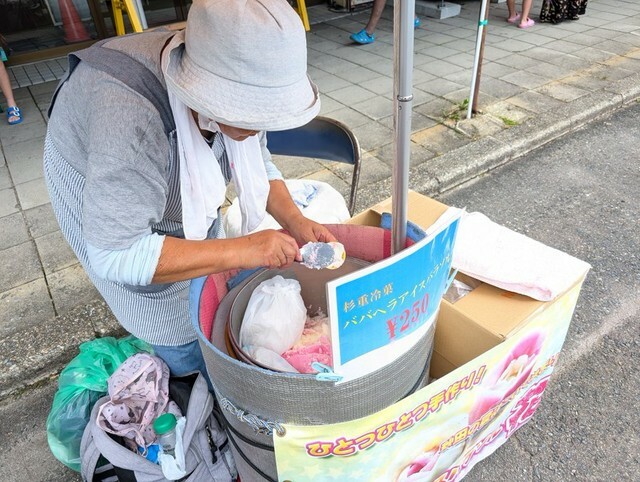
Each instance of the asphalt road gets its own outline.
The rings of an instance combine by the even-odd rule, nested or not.
[[[640,464],[640,409],[638,311],[640,303],[640,221],[640,158],[637,144],[640,137],[640,104],[636,104],[564,138],[558,140],[443,196],[441,200],[448,204],[484,213],[495,221],[591,263],[593,268],[585,283],[559,364],[536,416],[493,455],[476,466],[464,481],[637,481]],[[49,452],[46,441],[45,421],[56,385],[50,383],[0,404],[0,481],[79,481],[78,476],[58,463]]]
[[[482,212],[495,221],[589,262],[593,267],[585,282],[558,366],[536,416],[493,455],[475,467],[464,481],[640,481],[640,437],[638,429],[640,418],[640,339],[639,318],[640,296],[640,153],[640,105],[636,104],[530,153],[523,158],[442,196],[441,200],[447,204]]]

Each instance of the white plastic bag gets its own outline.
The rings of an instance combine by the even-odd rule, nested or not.
[[[350,216],[345,200],[337,190],[327,183],[321,181],[309,180],[287,179],[285,183],[295,203],[305,217],[322,224],[340,224],[347,220]],[[224,216],[224,227],[227,238],[241,237],[241,214],[238,199],[236,198],[226,212]],[[267,214],[259,226],[253,232],[268,229],[280,229],[281,227],[271,215]]]
[[[186,474],[186,466],[183,439],[184,430],[186,423],[186,417],[180,417],[175,428],[176,432],[176,436],[175,457],[169,454],[163,453],[161,447],[158,460],[165,478],[169,480],[178,480],[183,478]]]
[[[278,275],[273,278],[264,281],[257,286],[251,296],[246,309],[240,331],[240,343],[242,347],[251,345],[266,348],[280,354],[289,349],[301,336],[306,319],[306,309],[300,293],[301,289],[299,282],[294,279],[286,279]]]

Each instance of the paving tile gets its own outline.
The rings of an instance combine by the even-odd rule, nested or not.
[[[525,51],[529,51],[531,48],[531,43],[522,41],[517,39],[511,39],[501,44],[501,48],[506,51],[512,54],[515,53],[519,53]],[[507,57],[504,56],[500,58]]]
[[[519,71],[514,73],[503,76],[502,80],[519,86],[528,89],[534,89],[550,82],[552,80],[548,77],[536,74],[531,72],[525,71]]]
[[[614,60],[608,62],[608,64],[613,64],[614,62],[616,67],[627,69],[637,72],[640,68],[640,58],[626,57],[619,57]]]
[[[445,94],[454,90],[460,89],[463,85],[440,78],[436,78],[436,79],[418,84],[414,85],[421,90],[429,93],[436,96],[442,96]]]
[[[29,241],[19,245],[0,250],[0,273],[3,273],[0,277],[0,292],[6,291],[43,276],[43,274],[37,252],[33,243]]]
[[[562,79],[563,84],[571,85],[577,88],[584,89],[592,91],[602,89],[611,84],[611,81],[606,76],[606,74],[594,75],[590,75],[587,73],[582,74],[577,74],[566,77]]]
[[[414,88],[412,92],[413,94],[413,103],[412,103],[414,110],[418,106],[422,104],[430,102],[437,97],[430,93],[418,88]]]
[[[587,47],[577,51],[571,54],[579,58],[584,59],[592,63],[595,62],[603,62],[614,57],[614,54],[597,49],[595,48]]]
[[[21,206],[23,210],[29,209],[44,204],[49,203],[49,198],[44,178],[40,178],[18,184],[15,187]]]
[[[55,309],[58,314],[64,314],[74,307],[91,301],[100,298],[100,295],[87,276],[81,265],[78,264],[53,273],[47,277],[49,287]]]
[[[489,76],[495,78],[499,78],[505,75],[518,71],[518,69],[513,67],[502,64],[495,62],[484,62],[482,66],[482,76]]]
[[[12,179],[16,185],[22,183],[43,177],[43,162],[44,138],[42,137],[11,144],[4,148],[7,164],[11,172]]]
[[[474,116],[470,119],[464,118],[457,122],[457,129],[462,132],[467,136],[473,139],[478,139],[498,134],[503,130],[507,128],[503,120],[492,116],[483,115],[481,116]]]
[[[315,76],[309,75],[312,79],[318,86],[320,93],[328,93],[351,85],[350,82],[334,75],[328,74],[323,75],[325,76]]]
[[[362,157],[359,181],[359,187],[363,187],[391,176],[391,170],[390,166],[368,153]],[[353,169],[350,165],[343,163],[333,162],[331,163],[325,163],[331,171],[337,175],[349,185],[351,184]]]
[[[442,77],[444,79],[462,86],[466,85],[470,86],[471,79],[472,75],[472,71],[464,69]]]
[[[561,109],[566,106],[565,102],[550,96],[542,94],[543,93],[532,91],[527,91],[509,98],[507,102],[511,103],[517,107],[527,110],[534,113],[539,113]]]
[[[442,45],[448,43],[452,41],[452,37],[444,33],[432,33],[427,37],[428,42],[437,45]],[[426,27],[430,32],[433,27],[429,24],[433,23],[429,20],[427,20],[428,23]]]
[[[321,103],[321,110],[320,115],[326,115],[331,113],[331,112],[344,107],[344,105],[327,95],[320,95]]]
[[[419,113],[414,109],[412,113],[411,122],[411,128],[412,132],[434,126],[438,123],[431,118],[426,116]],[[383,125],[393,130],[393,115],[383,118],[378,121]]]
[[[313,61],[313,65],[322,70],[331,73],[336,74],[336,73],[348,71],[354,68],[355,64],[351,62],[339,58],[332,55],[327,54],[320,59],[314,62]]]
[[[360,82],[360,86],[375,93],[379,95],[391,95],[393,90],[393,79],[389,77],[378,75],[380,76]],[[431,75],[426,73],[425,73],[425,75]],[[414,71],[414,77],[416,72]],[[416,83],[414,79],[414,84]]]
[[[436,149],[431,150],[422,145],[420,145],[414,142],[410,142],[410,166],[416,166],[422,164],[436,156],[435,151]],[[393,143],[390,143],[372,152],[372,155],[379,159],[391,169],[393,168],[395,155],[394,152],[395,147]]]
[[[460,39],[445,45],[448,47],[459,52],[467,53],[474,52],[476,44],[476,38],[470,39]]]
[[[551,79],[559,79],[564,77],[570,75],[574,74],[575,70],[561,65],[556,65],[544,62],[538,62],[538,64],[532,66],[524,70]]]
[[[554,40],[552,45],[553,49],[559,52],[568,53],[572,53],[582,48],[580,45],[570,41],[564,40]]]
[[[438,59],[447,59],[451,57],[460,53],[459,51],[443,45],[439,45],[439,46],[429,49],[429,55]]]
[[[518,94],[525,90],[524,87],[519,86],[501,79],[496,79],[488,77],[482,79],[479,86],[481,94],[487,94],[498,99],[503,100]]]
[[[331,51],[331,55],[335,56],[353,63],[356,65],[361,66],[376,62],[380,62],[381,60],[379,56],[373,53],[367,52],[357,48],[352,45],[350,45],[343,47],[339,47]]]
[[[416,69],[422,70],[436,77],[443,77],[446,75],[463,70],[463,68],[458,65],[453,64],[443,60],[438,60],[416,67]]]
[[[22,213],[18,212],[7,216],[0,217],[0,244],[0,250],[19,245],[29,240],[29,236],[25,222]]]
[[[514,122],[520,124],[524,122],[531,117],[532,112],[519,107],[516,105],[508,101],[501,101],[496,103],[492,103],[487,109],[486,112],[502,120],[503,122],[508,121]]]
[[[485,45],[484,53],[483,54],[483,58],[484,62],[498,60],[506,57],[512,54],[512,52],[502,48],[502,45],[498,46]]]
[[[588,94],[588,91],[569,85],[558,82],[549,84],[538,89],[539,92],[544,94],[566,102],[569,102]]]
[[[588,33],[583,33],[579,34],[576,34],[566,39],[569,41],[577,44],[583,47],[588,46],[592,46],[595,44],[602,42],[602,37],[596,35],[592,35]]]
[[[377,96],[377,97],[360,102],[352,103],[351,107],[355,110],[375,120],[385,117],[393,113],[393,101],[389,98]]]
[[[5,338],[23,329],[26,323],[38,323],[47,321],[55,316],[53,306],[44,277],[32,281],[21,285],[9,290],[0,293],[0,338]]]
[[[56,231],[34,239],[39,254],[42,265],[46,275],[77,264],[78,260],[67,242],[60,231]]]
[[[393,64],[390,62],[380,62],[375,64],[370,64],[366,67],[376,72],[381,75],[393,78]]]
[[[345,199],[345,200],[349,198],[351,187],[351,182],[348,183],[342,179],[335,173],[328,169],[324,168],[324,169],[317,171],[306,176],[302,177],[302,179],[309,179],[328,183],[330,185],[336,189]]]
[[[0,217],[6,216],[13,213],[18,212],[19,207],[15,193],[14,188],[8,188],[6,189],[0,189]]]
[[[14,185],[11,179],[8,167],[4,165],[0,165],[0,190],[4,190],[5,189],[10,188]]]
[[[526,56],[522,54],[512,54],[512,55],[496,60],[496,64],[497,63],[516,69],[525,69],[531,67],[535,65],[539,62],[539,59],[534,58]]]
[[[366,152],[381,146],[389,142],[392,138],[393,134],[392,130],[375,122],[371,122],[355,128],[353,130],[360,143],[362,150]]]
[[[618,36],[616,36],[614,40],[619,41],[621,41],[637,47],[640,47],[640,36],[634,33],[626,33]],[[633,29],[634,31],[637,30],[637,26],[634,26]]]
[[[329,117],[333,119],[337,120],[341,122],[347,126],[352,129],[359,126],[363,125],[371,121],[371,119],[363,114],[349,107],[344,107],[337,110],[332,111]]]
[[[633,51],[637,48],[633,46],[626,43],[612,40],[605,40],[605,41],[592,45],[593,48],[603,51],[613,53],[617,55],[624,55],[629,52]]]
[[[454,107],[454,103],[446,99],[442,98],[437,98],[432,101],[426,103],[416,107],[414,111],[423,115],[431,118],[435,120],[440,121],[445,115],[445,113],[450,111]]]
[[[410,137],[412,141],[423,146],[439,155],[443,154],[461,146],[468,144],[471,140],[443,125],[436,125],[436,126],[416,132]]]
[[[461,67],[466,68],[470,68],[473,66],[474,58],[473,54],[467,53],[461,53],[454,55],[447,58],[448,62]]]
[[[582,75],[586,77],[593,77],[605,80],[614,81],[624,79],[634,74],[634,72],[625,68],[621,68],[622,62],[617,60],[608,65],[596,65],[580,73]]]
[[[273,157],[273,161],[280,171],[285,179],[296,179],[310,174],[321,168],[318,161],[310,158],[289,156],[275,155]]]
[[[360,84],[363,82],[380,76],[380,74],[374,71],[362,66],[357,66],[350,70],[345,72],[341,72],[335,75],[348,81],[353,84]],[[378,62],[382,61],[379,58],[377,61]],[[347,89],[349,87],[344,87]]]
[[[54,214],[50,203],[48,203],[23,211],[23,213],[26,219],[26,224],[31,236],[34,238],[40,237],[58,230],[60,229]]]
[[[30,139],[43,137],[46,132],[46,126],[43,119],[40,117],[32,122],[24,122],[20,124],[10,126],[5,124],[0,130],[0,141],[4,149],[5,148],[12,144],[30,140]]]

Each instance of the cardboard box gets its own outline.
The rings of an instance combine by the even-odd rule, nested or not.
[[[563,345],[586,272],[577,274],[574,284],[553,301],[541,302],[482,283],[455,303],[441,302],[431,369],[433,382],[382,411],[360,419],[335,425],[303,426],[284,425],[286,436],[274,437],[279,480],[313,481],[362,480],[449,482],[460,480],[476,463],[490,455],[520,427],[529,421],[538,407]],[[409,191],[408,219],[425,228],[434,223],[447,209],[446,205]],[[391,212],[391,200],[387,200],[355,216],[349,223],[364,225],[379,226],[382,212]]]
[[[542,308],[545,303],[483,283],[454,304],[442,300],[438,319],[433,357],[431,364],[431,377],[440,378],[494,347],[516,332],[535,313]],[[409,190],[407,219],[425,228],[435,222],[447,209],[446,205]],[[382,213],[392,211],[391,199],[387,199],[352,218],[348,223],[362,225],[379,226]],[[464,275],[459,275],[458,279],[464,279]]]

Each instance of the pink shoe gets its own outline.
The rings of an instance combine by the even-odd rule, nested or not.
[[[519,28],[524,29],[529,28],[535,25],[534,19],[528,18],[527,21],[518,25]]]
[[[513,24],[517,22],[520,18],[520,14],[519,13],[515,13],[517,14],[513,17],[510,17],[506,19],[507,22]]]

